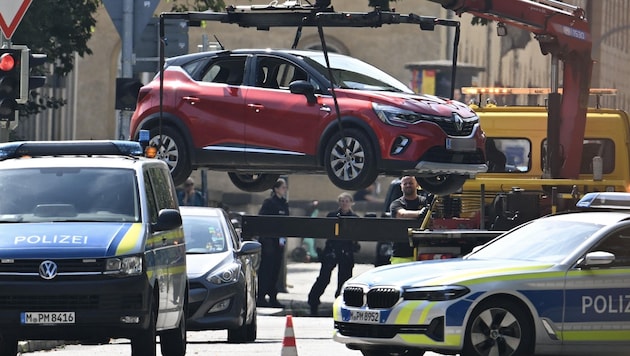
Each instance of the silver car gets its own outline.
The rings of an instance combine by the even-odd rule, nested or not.
[[[256,307],[257,287],[256,260],[261,248],[257,241],[242,241],[225,211],[219,208],[180,206],[186,240],[187,271],[189,282],[189,292],[187,330],[228,330],[228,343],[254,342],[257,334],[257,312]]]
[[[501,236],[463,258],[456,259],[415,262],[378,267],[348,281],[334,305],[334,339],[367,355],[421,355],[427,350],[453,354],[502,356],[544,354],[564,355],[627,354],[630,346],[630,213],[617,211],[590,211],[560,214],[541,218],[522,225]]]

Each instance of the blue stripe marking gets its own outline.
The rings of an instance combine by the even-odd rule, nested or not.
[[[548,318],[556,323],[562,323],[563,305],[563,298],[564,290],[539,290],[537,291],[529,290],[520,291],[533,305],[540,317]]]
[[[466,297],[454,303],[448,307],[446,311],[445,326],[463,326],[465,316],[471,305],[483,292],[477,292]]]

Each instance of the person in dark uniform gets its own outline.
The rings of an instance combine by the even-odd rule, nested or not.
[[[321,267],[319,275],[311,289],[308,296],[308,304],[310,305],[311,315],[316,316],[320,302],[320,298],[323,294],[331,279],[332,272],[337,265],[339,265],[337,286],[335,297],[339,297],[343,283],[352,277],[352,272],[354,265],[354,253],[359,250],[359,245],[357,241],[328,239],[320,256]],[[346,216],[359,217],[352,211],[353,199],[351,194],[344,192],[338,196],[339,209],[328,213],[326,217],[335,217]]]
[[[427,197],[419,193],[419,186],[414,176],[404,176],[401,180],[401,188],[403,195],[399,198],[393,201],[390,205],[390,213],[393,218],[398,218],[417,219],[421,222],[424,218],[427,212]],[[393,253],[390,260],[392,264],[397,263],[409,262],[415,260],[414,251],[414,247],[407,242],[394,242],[393,247]]]
[[[283,259],[284,253],[285,238],[271,237],[259,237],[259,241],[262,245],[261,258],[258,274],[258,294],[257,305],[263,307],[270,307],[283,308],[284,306],[277,299],[278,290],[277,285]],[[288,189],[286,181],[280,177],[276,182],[272,188],[271,196],[264,200],[258,215],[289,215],[289,208],[288,203],[285,197]],[[269,300],[265,299],[268,295]]]

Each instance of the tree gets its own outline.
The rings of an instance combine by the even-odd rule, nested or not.
[[[25,45],[29,47],[32,53],[43,53],[47,55],[47,62],[53,63],[53,73],[57,76],[65,76],[74,69],[74,53],[82,57],[87,54],[93,54],[87,44],[92,35],[93,30],[96,23],[94,16],[101,2],[100,0],[37,0],[32,3],[10,41],[17,45]],[[65,100],[47,96],[42,96],[33,91],[27,104],[23,105],[20,114],[25,115],[37,113],[46,108],[57,108],[65,104]],[[35,73],[43,75],[52,73]]]

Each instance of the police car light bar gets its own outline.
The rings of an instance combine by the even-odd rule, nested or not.
[[[482,94],[505,95],[540,95],[549,94],[552,92],[550,88],[520,88],[498,87],[462,87],[461,90],[462,94],[469,94],[478,95]],[[617,89],[605,88],[591,88],[589,92],[592,95],[617,95]],[[562,88],[559,88],[557,92],[562,93]]]
[[[22,141],[0,144],[0,160],[20,157],[25,156],[50,156],[73,155],[82,155],[86,156],[99,155],[143,156],[143,150],[140,143],[131,141],[113,140],[93,140],[89,141]]]

